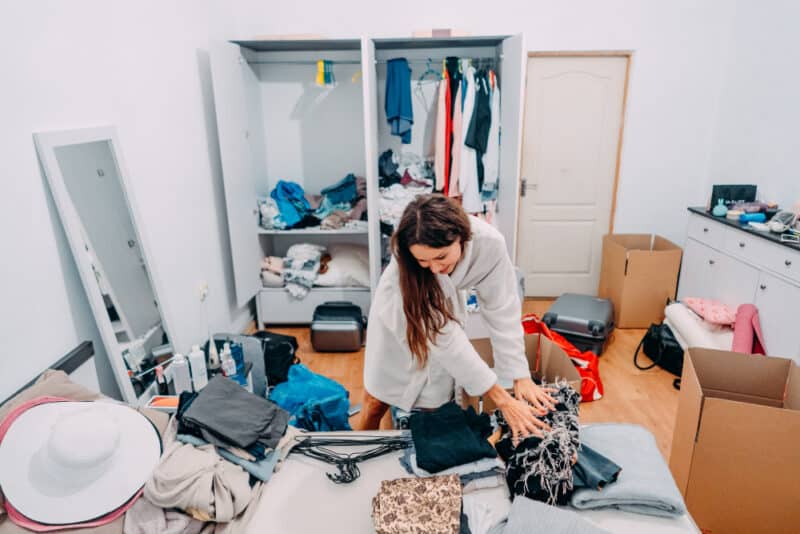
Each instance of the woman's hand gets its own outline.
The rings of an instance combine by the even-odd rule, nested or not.
[[[497,407],[502,413],[505,420],[509,426],[512,433],[512,442],[515,447],[526,437],[532,435],[539,437],[543,437],[543,431],[549,431],[550,427],[545,423],[537,418],[537,410],[524,401],[516,399],[513,397],[499,385],[497,383],[485,394],[492,399]]]
[[[537,415],[542,416],[548,412],[555,410],[556,400],[549,394],[556,391],[551,388],[543,388],[534,383],[531,378],[521,378],[514,381],[514,388],[515,398],[527,401],[535,408]]]

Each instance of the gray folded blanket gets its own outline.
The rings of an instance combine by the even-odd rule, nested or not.
[[[609,424],[591,424],[581,429],[581,441],[598,452],[621,466],[622,470],[616,482],[608,484],[600,490],[590,489],[579,489],[573,493],[570,504],[577,509],[615,508],[624,511],[654,516],[671,517],[685,514],[686,510],[684,502],[665,461],[662,457],[652,434],[641,426],[628,424]]]
[[[574,512],[553,506],[521,496],[517,496],[512,504],[507,523],[503,529],[501,534],[545,534],[550,533],[573,534],[611,534],[606,530],[596,527]]]

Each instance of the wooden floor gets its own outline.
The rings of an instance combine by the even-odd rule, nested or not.
[[[600,400],[581,405],[580,418],[583,423],[598,422],[622,422],[639,424],[649,429],[655,436],[662,454],[668,461],[672,438],[672,433],[677,407],[678,391],[672,387],[674,376],[658,368],[647,371],[639,371],[632,363],[633,354],[645,330],[627,329],[615,330],[605,352],[601,355],[600,371],[606,395]],[[298,352],[301,360],[312,370],[336,380],[348,390],[353,404],[360,402],[363,392],[363,350],[355,353],[317,353],[311,348],[308,327],[268,327],[272,331],[296,336],[300,345]],[[523,306],[524,313],[535,313],[541,317],[553,301],[528,299]],[[381,427],[387,427],[388,420]]]

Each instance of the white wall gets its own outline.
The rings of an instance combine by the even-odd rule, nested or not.
[[[775,0],[768,2],[740,2],[734,28],[736,38],[727,63],[714,141],[711,171],[706,189],[709,194],[713,183],[753,183],[758,185],[760,199],[775,201],[788,209],[800,200],[800,146],[800,67],[800,48],[797,35],[797,24],[800,19],[800,3],[790,0]]]
[[[755,174],[775,177],[774,195],[798,196],[786,186],[796,146],[791,128],[797,123],[797,109],[786,112],[782,103],[793,103],[796,55],[791,24],[798,14],[788,1],[766,19],[750,0],[736,23],[735,3],[724,0],[658,2],[654,0],[496,1],[474,0],[408,1],[398,5],[350,0],[293,4],[289,2],[186,0],[113,3],[95,0],[65,2],[35,0],[4,5],[0,14],[0,142],[3,172],[0,205],[4,251],[0,289],[4,305],[0,314],[0,398],[85,338],[100,340],[37,161],[31,136],[34,131],[111,124],[116,125],[142,217],[142,237],[151,243],[152,265],[165,286],[160,297],[179,349],[185,350],[206,332],[197,294],[201,281],[208,281],[210,319],[214,330],[229,330],[246,318],[247,310],[236,310],[207,50],[208,40],[276,33],[317,33],[332,36],[407,36],[416,28],[457,27],[475,34],[525,33],[528,50],[633,50],[615,229],[620,232],[657,232],[681,243],[685,234],[685,207],[706,201],[712,150],[715,145],[713,176],[731,175],[747,163]],[[719,98],[728,57],[738,65],[729,66],[728,82],[739,87]],[[100,361],[101,384],[110,392],[110,369]],[[733,37],[740,41],[738,55],[728,55]],[[744,147],[754,148],[757,158],[747,159]],[[751,53],[747,43],[759,44]]]
[[[194,0],[118,2],[91,0],[65,2],[37,0],[4,4],[0,11],[0,145],[2,176],[0,207],[4,254],[0,284],[3,305],[0,311],[0,400],[83,340],[93,339],[98,355],[98,374],[104,392],[117,394],[113,378],[59,220],[38,163],[32,138],[32,132],[112,124],[116,126],[133,188],[141,206],[143,239],[149,240],[152,265],[165,285],[160,300],[169,318],[178,350],[188,350],[191,343],[199,341],[206,331],[197,293],[201,280],[210,283],[209,312],[213,328],[226,331],[243,315],[235,309],[216,132],[207,55],[209,35],[229,35],[224,7]]]
[[[634,50],[615,224],[617,232],[657,232],[681,243],[685,239],[685,208],[703,200],[721,79],[732,27],[735,3],[724,0],[680,0],[669,2],[623,0],[554,2],[543,0],[495,1],[475,0],[407,1],[388,9],[385,3],[350,0],[296,4],[240,0],[233,16],[237,37],[263,34],[314,33],[335,36],[409,36],[414,29],[452,27],[483,35],[525,33],[527,48],[532,51],[572,50]]]

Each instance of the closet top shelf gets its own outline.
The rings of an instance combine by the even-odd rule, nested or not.
[[[369,232],[367,228],[354,228],[326,229],[317,226],[299,229],[280,230],[259,228],[259,234],[274,235],[361,235],[365,235]]]
[[[351,50],[360,50],[361,42],[359,39],[333,39],[315,40],[309,39],[307,40],[233,40],[231,42],[248,49],[259,52],[266,51],[280,52],[299,51],[328,51]]]
[[[378,38],[374,39],[375,46],[376,50],[407,49],[440,48],[491,47],[501,44],[508,36],[482,36],[476,37],[464,36],[462,37],[426,38]]]

